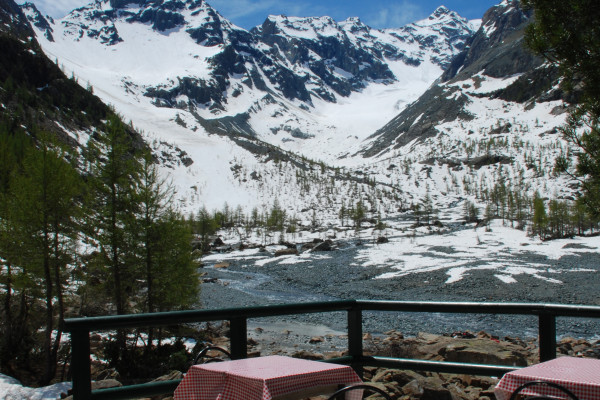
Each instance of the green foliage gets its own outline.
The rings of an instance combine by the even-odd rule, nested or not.
[[[124,314],[130,310],[125,291],[130,293],[137,277],[134,269],[136,254],[136,242],[135,237],[137,233],[135,215],[138,211],[135,204],[136,188],[135,184],[139,181],[139,172],[141,168],[139,157],[135,152],[131,139],[127,134],[124,124],[114,115],[108,121],[106,130],[100,134],[97,142],[89,143],[88,156],[91,162],[91,180],[93,187],[92,205],[89,216],[94,219],[88,226],[94,230],[88,233],[96,239],[99,245],[102,262],[106,267],[110,279],[107,283],[112,290],[112,300],[118,314]]]
[[[30,384],[45,384],[52,378],[56,369],[58,346],[62,338],[62,322],[68,309],[79,315],[102,314],[115,310],[119,313],[188,308],[196,302],[199,287],[195,264],[191,258],[191,231],[180,215],[169,207],[172,189],[158,178],[150,157],[139,151],[145,147],[138,134],[125,124],[89,90],[79,87],[74,76],[69,80],[56,65],[46,58],[34,40],[20,40],[13,35],[1,34],[0,39],[0,200],[0,350],[0,369]],[[76,145],[60,125],[71,131],[86,130],[94,135],[80,154],[68,152],[59,142]],[[86,244],[85,249],[77,247],[82,241]]]
[[[41,340],[44,357],[45,375],[40,379],[40,383],[48,383],[54,376],[65,311],[64,297],[68,274],[67,265],[72,264],[78,235],[77,226],[78,219],[81,215],[81,205],[82,181],[75,169],[67,160],[73,158],[66,150],[55,143],[44,133],[38,135],[38,147],[29,147],[25,153],[21,169],[13,171],[7,190],[4,195],[4,207],[2,211],[2,241],[0,245],[5,263],[11,266],[8,270],[8,276],[3,276],[4,285],[11,288],[13,297],[6,293],[3,313],[10,322],[14,320],[11,315],[13,307],[9,302],[28,292],[44,304],[44,334]],[[5,327],[10,331],[12,327]]]
[[[283,231],[287,218],[287,214],[285,210],[280,206],[278,199],[275,199],[274,201],[266,222],[268,229],[275,231]]]
[[[533,206],[532,229],[532,233],[539,236],[541,238],[545,238],[546,233],[547,229],[548,220],[544,200],[536,193],[533,200]]]
[[[569,120],[562,130],[567,140],[581,150],[574,174],[581,179],[584,192],[582,201],[595,216],[600,216],[600,68],[600,8],[595,0],[523,0],[524,5],[535,9],[535,22],[529,26],[526,35],[526,42],[531,49],[557,65],[563,78],[562,85],[565,90],[575,93],[579,96],[577,106],[570,113]],[[564,169],[566,165],[563,161],[559,166]]]
[[[200,236],[201,246],[201,251],[209,251],[209,242],[210,236],[215,233],[219,226],[217,222],[210,214],[204,206],[200,210],[194,222],[193,229],[193,233],[194,233]]]
[[[464,204],[464,214],[465,222],[470,223],[474,222],[478,222],[479,218],[479,210],[474,203],[470,201],[466,201]]]
[[[171,208],[174,192],[171,186],[164,180],[159,178],[157,168],[153,162],[151,154],[146,152],[141,159],[141,169],[136,187],[134,209],[138,210],[135,220],[137,236],[134,238],[136,243],[138,264],[142,267],[138,275],[144,277],[142,286],[136,290],[143,295],[140,309],[148,312],[165,311],[191,307],[197,297],[198,289],[198,278],[196,272],[196,266],[191,257],[191,231],[180,215]],[[152,343],[152,336],[148,342]]]
[[[354,223],[354,225],[357,230],[361,228],[361,225],[366,215],[366,209],[362,199],[359,199],[355,205],[354,204],[350,211],[350,216],[352,220]]]

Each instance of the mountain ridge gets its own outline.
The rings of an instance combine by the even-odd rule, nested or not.
[[[555,78],[547,78],[541,63],[522,48],[522,30],[530,16],[518,10],[517,2],[505,0],[487,12],[479,26],[440,6],[429,18],[393,30],[375,30],[353,17],[339,23],[328,17],[268,16],[262,25],[246,31],[228,22],[205,2],[172,2],[161,20],[158,16],[162,2],[103,2],[94,3],[103,10],[99,15],[84,7],[52,25],[54,42],[45,37],[43,28],[36,28],[45,51],[65,65],[144,132],[148,142],[176,144],[189,154],[188,166],[168,164],[169,173],[178,183],[182,205],[190,210],[202,203],[214,208],[228,200],[249,207],[268,204],[276,197],[282,197],[290,211],[318,208],[334,219],[341,199],[324,198],[317,193],[325,187],[306,188],[302,175],[320,165],[322,182],[329,180],[341,197],[356,198],[356,188],[346,187],[344,182],[368,182],[373,191],[384,190],[380,200],[369,194],[371,207],[389,212],[420,202],[429,191],[441,208],[467,200],[481,201],[482,197],[448,182],[476,179],[479,192],[495,184],[498,167],[529,179],[527,190],[572,195],[554,185],[563,181],[546,173],[559,148],[551,149],[544,132],[554,132],[565,119],[560,112],[562,96],[550,93]],[[545,161],[532,170],[531,155],[520,155],[509,149],[483,152],[499,140],[516,147],[519,140],[545,154]],[[114,27],[121,41],[106,40],[92,24],[83,23],[88,17],[102,26]],[[533,78],[540,84],[525,88],[523,82]],[[160,155],[161,144],[154,149]],[[76,28],[87,24],[88,30]]]

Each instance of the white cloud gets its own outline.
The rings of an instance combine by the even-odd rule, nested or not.
[[[261,23],[269,14],[283,14],[291,16],[319,16],[327,12],[323,7],[316,6],[309,2],[301,2],[289,0],[208,0],[209,4],[225,17],[233,21],[246,19],[251,20],[260,20]]]
[[[276,0],[261,0],[257,1],[251,0],[212,0],[208,3],[227,18],[232,20],[255,14],[262,13],[266,11],[277,7],[281,3]]]
[[[47,14],[55,18],[60,18],[66,15],[74,9],[84,6],[92,2],[91,0],[34,0],[33,2],[36,6],[43,14]]]
[[[375,28],[392,27],[401,27],[409,23],[411,23],[423,18],[427,13],[422,10],[420,6],[412,2],[404,0],[401,3],[389,4],[384,7],[373,7],[373,12],[365,15],[364,20],[366,24]]]

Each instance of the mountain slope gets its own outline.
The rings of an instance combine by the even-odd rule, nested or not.
[[[196,211],[202,203],[211,208],[220,207],[225,201],[250,207],[270,204],[279,192],[291,210],[307,210],[319,203],[336,215],[339,201],[332,202],[320,194],[320,183],[308,188],[303,174],[316,168],[308,159],[334,161],[351,148],[417,96],[439,76],[454,54],[458,53],[473,30],[468,21],[441,7],[428,19],[397,30],[376,31],[353,19],[338,23],[328,18],[269,17],[262,26],[248,32],[235,26],[223,18],[204,1],[169,2],[104,0],[78,9],[59,21],[42,18],[32,4],[22,6],[48,55],[59,60],[61,65],[141,130],[177,186],[183,208]],[[335,191],[350,193],[344,182],[362,185],[363,177],[350,172],[341,173],[317,166],[312,178],[316,182],[334,182]],[[288,168],[282,175],[280,161]]]
[[[168,2],[143,1],[111,2],[103,0],[75,10],[61,21],[45,21],[26,7],[46,51],[93,86],[112,86],[110,95],[103,99],[114,105],[113,97],[127,95],[131,101],[179,111],[190,129],[203,129],[219,134],[251,136],[296,152],[303,146],[302,139],[321,139],[317,145],[307,145],[311,154],[331,141],[349,133],[363,138],[418,95],[437,78],[473,32],[471,25],[455,13],[441,7],[428,19],[396,30],[375,31],[354,18],[338,23],[329,18],[295,18],[270,16],[261,26],[248,32],[235,26],[221,16],[204,1]],[[372,103],[374,97],[377,105],[348,122],[348,114],[339,105]]]
[[[48,59],[35,39],[35,34],[21,10],[12,0],[0,0],[0,49],[2,53],[0,60],[0,98],[2,119],[10,132],[20,131],[29,135],[34,134],[39,129],[43,129],[61,137],[63,141],[77,144],[77,132],[91,131],[102,124],[109,110],[99,99],[80,86],[75,79],[68,79],[57,65]]]
[[[233,25],[203,1],[100,1],[77,9],[58,22],[42,18],[32,5],[23,6],[45,51],[144,132],[144,136],[178,188],[182,206],[191,212],[203,204],[216,209],[226,201],[233,205],[265,207],[278,197],[290,212],[304,211],[304,220],[310,220],[310,210],[319,209],[335,220],[343,199],[363,197],[372,210],[392,214],[431,195],[440,208],[458,206],[466,199],[481,199],[502,180],[531,194],[537,189],[546,195],[572,196],[567,184],[551,174],[554,157],[569,151],[555,130],[564,121],[563,94],[555,89],[554,71],[522,48],[522,33],[531,16],[519,8],[518,2],[506,0],[488,11],[478,27],[442,6],[427,19],[397,29],[373,30],[354,17],[339,23],[327,17],[308,18],[269,16],[262,25],[248,32]]]
[[[536,191],[549,198],[573,198],[577,187],[565,177],[556,176],[553,171],[555,157],[573,152],[556,129],[565,122],[567,97],[558,88],[558,75],[556,69],[531,54],[523,45],[523,33],[532,15],[521,9],[517,1],[505,0],[485,13],[480,29],[467,43],[464,51],[456,57],[437,83],[431,86],[423,95],[370,137],[357,155],[371,159],[371,172],[383,181],[400,182],[403,189],[423,198],[429,188],[440,204],[449,204],[453,201],[469,199],[478,203],[488,201],[492,192],[500,190],[533,196]],[[389,165],[404,166],[390,169]]]

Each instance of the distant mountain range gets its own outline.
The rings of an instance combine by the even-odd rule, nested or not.
[[[549,196],[569,197],[574,191],[562,178],[551,175],[554,157],[568,150],[555,128],[564,122],[564,95],[556,86],[557,72],[523,48],[523,31],[532,15],[521,9],[517,0],[505,0],[488,10],[480,21],[469,21],[441,5],[429,18],[395,29],[375,30],[353,17],[339,23],[328,17],[309,18],[269,15],[263,24],[248,31],[235,26],[203,0],[103,0],[75,10],[59,21],[41,15],[32,2],[21,6],[45,54],[61,68],[137,127],[177,186],[182,207],[189,212],[201,206],[219,207],[224,203],[246,207],[268,205],[277,197],[288,210],[302,214],[316,208],[334,220],[341,203],[364,195],[374,210],[390,215],[430,193],[441,209],[458,206],[464,199],[480,200],[482,190],[491,188],[500,180],[530,192],[537,190]]]

